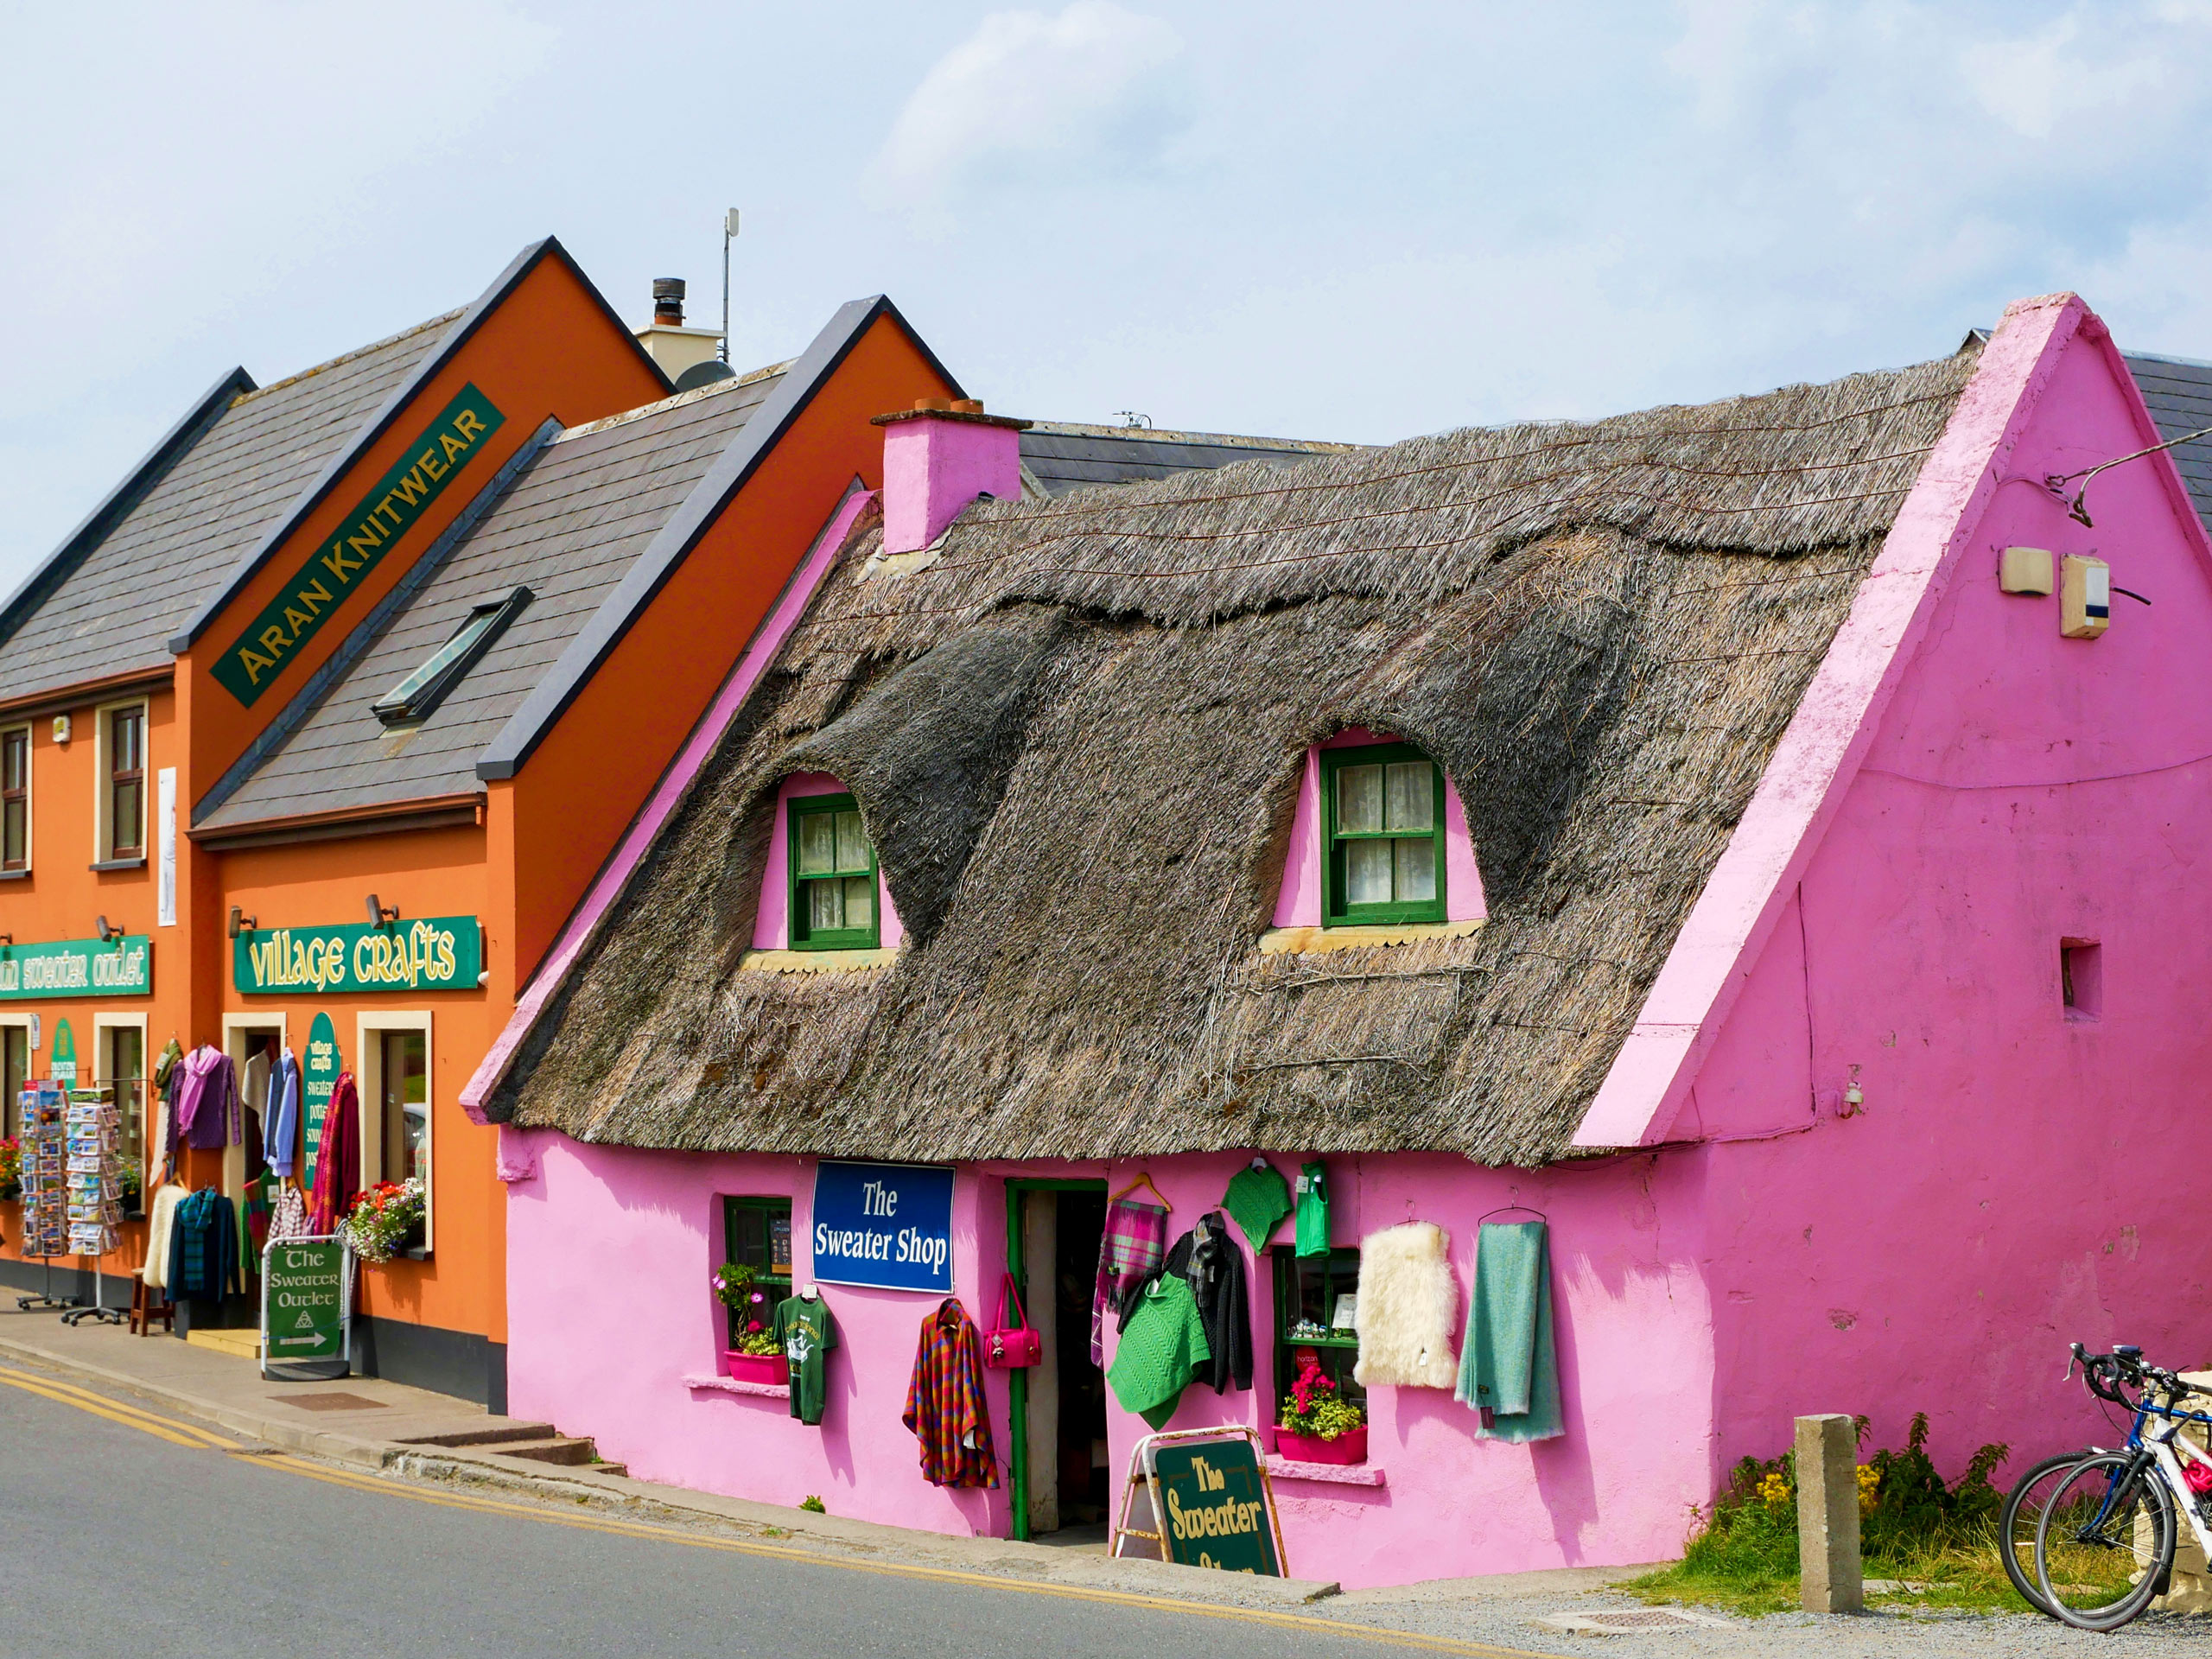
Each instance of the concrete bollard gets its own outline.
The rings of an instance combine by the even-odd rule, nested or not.
[[[1796,1418],[1795,1447],[1801,1567],[1801,1605],[1811,1612],[1853,1613],[1864,1611],[1864,1599],[1854,1423],[1849,1415],[1827,1414]]]

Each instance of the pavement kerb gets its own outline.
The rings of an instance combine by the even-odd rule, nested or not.
[[[1070,1583],[1143,1590],[1205,1600],[1255,1600],[1280,1605],[1306,1605],[1336,1596],[1336,1582],[1230,1574],[1155,1560],[1127,1559],[1001,1538],[956,1536],[817,1513],[594,1472],[588,1466],[548,1465],[478,1448],[417,1445],[353,1436],[299,1425],[0,1333],[0,1357],[12,1357],[162,1402],[184,1414],[270,1446],[402,1478],[467,1481],[573,1503],[576,1500],[635,1510],[649,1508],[773,1531],[783,1537],[904,1558],[924,1558],[971,1570],[1009,1572]]]

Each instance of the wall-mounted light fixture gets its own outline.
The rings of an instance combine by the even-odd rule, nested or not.
[[[124,931],[123,927],[111,925],[104,913],[95,918],[98,936],[102,943],[111,942],[122,937]]]
[[[381,905],[378,894],[372,893],[366,895],[365,907],[371,926],[378,926],[399,919],[400,912],[397,906],[385,906]]]
[[[235,905],[229,907],[228,924],[228,937],[234,940],[242,933],[254,931],[257,926],[257,917],[244,915],[240,907]]]
[[[12,946],[13,939],[11,932],[0,932],[0,946]]]

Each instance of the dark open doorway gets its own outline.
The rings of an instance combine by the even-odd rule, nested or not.
[[[1104,1537],[1110,1481],[1106,1456],[1106,1383],[1102,1370],[1090,1358],[1091,1300],[1108,1199],[1103,1181],[1009,1182],[1009,1263],[1044,1349],[1040,1364],[1014,1374],[1014,1535],[1073,1541]]]

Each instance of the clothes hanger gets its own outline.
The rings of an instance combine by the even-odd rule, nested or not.
[[[1113,1197],[1112,1202],[1118,1203],[1133,1193],[1141,1186],[1149,1189],[1163,1208],[1172,1212],[1173,1206],[1154,1182],[1147,1171],[1140,1173],[1136,1179]]]
[[[1516,1211],[1524,1212],[1548,1224],[1548,1215],[1540,1209],[1521,1204],[1516,1201],[1485,1212],[1477,1218],[1478,1225],[1492,1216]]]

